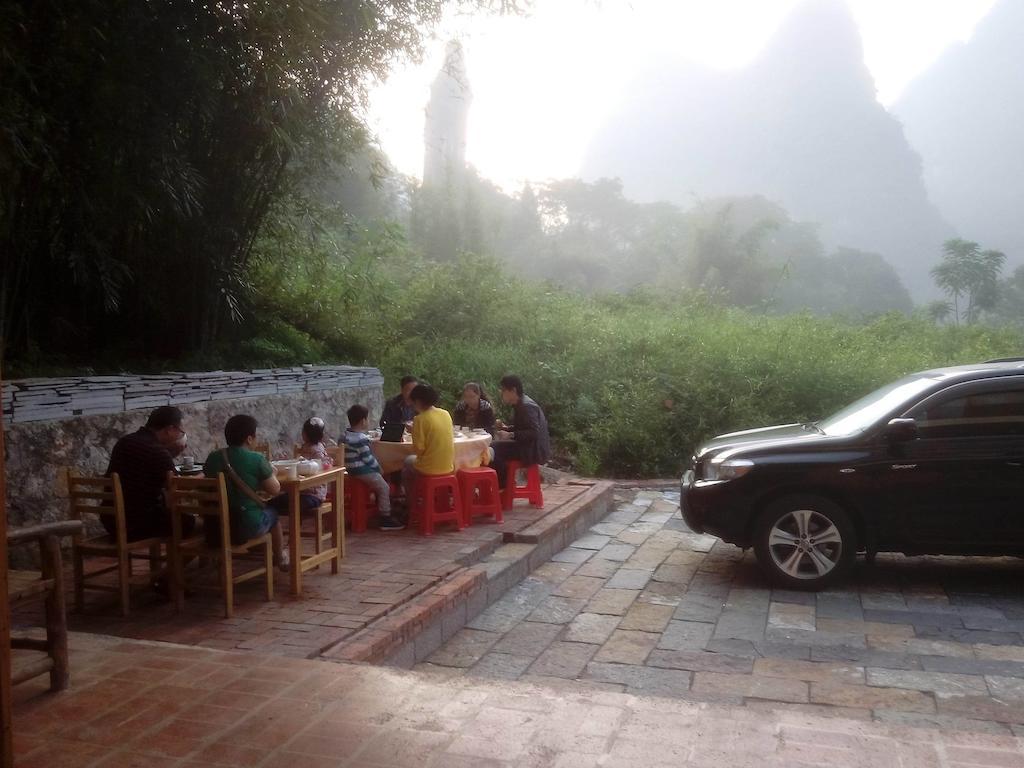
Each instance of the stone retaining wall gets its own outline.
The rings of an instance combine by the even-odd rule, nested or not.
[[[129,375],[23,379],[5,382],[0,400],[4,424],[126,412],[139,409],[151,409],[161,405],[181,405],[199,402],[293,393],[344,389],[382,384],[383,380],[377,368],[346,366],[308,366],[243,371],[183,372],[152,375]]]
[[[273,452],[290,452],[305,420],[315,414],[325,419],[329,436],[336,438],[346,425],[345,410],[357,401],[369,407],[372,420],[378,418],[383,408],[383,379],[377,368],[355,368],[347,366],[308,367],[270,371],[169,374],[165,377],[137,376],[21,380],[3,383],[4,405],[5,432],[8,522],[12,527],[66,517],[64,473],[68,466],[85,473],[102,473],[106,468],[113,445],[119,437],[142,426],[153,407],[173,403],[182,410],[189,439],[189,453],[201,462],[215,446],[224,444],[223,425],[232,414],[249,413],[259,421],[259,436],[270,443]],[[58,418],[28,420],[29,411],[17,408],[26,391],[36,393],[36,414],[41,407],[69,407],[81,403],[96,384],[106,385],[103,405],[92,406],[103,412]],[[139,401],[132,395],[143,385],[164,387],[161,393],[151,392],[143,405],[128,410],[127,405]],[[68,402],[39,404],[38,397],[63,398]]]

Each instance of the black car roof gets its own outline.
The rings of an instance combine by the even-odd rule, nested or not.
[[[1018,374],[1024,374],[1024,358],[1016,358],[975,364],[940,368],[919,372],[917,376],[932,378],[946,381],[953,380],[967,380]]]

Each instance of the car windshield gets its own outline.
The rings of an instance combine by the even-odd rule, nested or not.
[[[849,436],[862,432],[874,424],[882,417],[923,392],[935,384],[935,379],[927,376],[914,375],[897,381],[873,392],[860,399],[826,419],[816,424],[826,434],[832,436]]]

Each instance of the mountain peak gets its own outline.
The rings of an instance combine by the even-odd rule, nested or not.
[[[787,17],[756,61],[756,66],[764,68],[791,81],[808,85],[816,82],[831,88],[853,85],[874,95],[874,83],[864,61],[863,46],[858,26],[845,0],[805,0]]]
[[[902,120],[908,139],[924,160],[925,179],[931,197],[964,237],[1008,253],[1012,265],[1024,261],[1024,233],[1018,223],[1024,199],[1024,135],[1019,128],[1024,120],[1024,53],[1018,40],[1024,24],[1024,1],[1002,0],[979,22],[969,41],[951,46],[928,70],[911,82],[892,110]]]
[[[808,0],[790,15],[755,61],[745,69],[724,74],[680,66],[639,74],[606,124],[597,131],[584,161],[585,178],[620,177],[630,197],[644,201],[667,200],[682,203],[715,196],[762,195],[783,205],[796,219],[819,223],[827,246],[842,245],[883,254],[901,271],[908,285],[920,295],[929,289],[927,266],[950,230],[927,200],[918,159],[909,147],[898,122],[878,103],[854,18],[843,0]]]

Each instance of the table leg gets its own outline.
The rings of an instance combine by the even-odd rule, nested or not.
[[[336,550],[336,554],[331,563],[332,574],[338,574],[342,559],[345,555],[345,537],[344,500],[344,477],[338,477],[335,481],[335,485],[333,497],[334,508],[332,511],[334,515],[334,535],[332,543]]]
[[[302,585],[302,565],[300,497],[297,483],[291,483],[288,488],[289,504],[289,544],[291,563],[291,590],[293,595],[297,596],[301,595]]]

